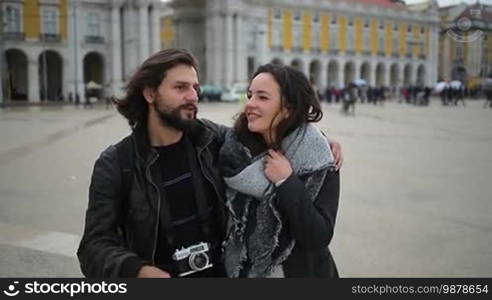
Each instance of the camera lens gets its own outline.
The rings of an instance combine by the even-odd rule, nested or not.
[[[209,259],[206,253],[198,253],[198,254],[190,256],[190,266],[191,268],[196,270],[200,270],[204,268],[208,265],[209,261]]]

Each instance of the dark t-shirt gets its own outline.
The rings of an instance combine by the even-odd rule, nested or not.
[[[161,210],[158,243],[156,259],[157,265],[173,273],[174,263],[172,256],[176,249],[186,248],[203,242],[207,242],[215,248],[213,252],[216,253],[214,259],[218,260],[220,248],[220,237],[217,219],[213,208],[215,201],[213,201],[216,196],[212,186],[206,178],[202,175],[203,188],[207,205],[206,224],[210,229],[210,236],[205,236],[203,229],[204,226],[199,218],[190,164],[188,160],[186,145],[184,137],[178,142],[169,146],[155,147],[159,154],[158,162],[162,173],[162,182],[158,183],[161,195],[161,201],[166,201],[170,211],[171,221],[170,227],[166,228],[164,224],[169,224]],[[196,276],[203,277],[222,276],[218,272],[217,268],[213,268],[191,275],[191,277]],[[171,246],[166,236],[170,234],[173,237]],[[218,265],[218,261],[214,260],[214,265]]]

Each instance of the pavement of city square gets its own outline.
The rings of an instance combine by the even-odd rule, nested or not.
[[[341,175],[341,196],[334,237],[330,246],[342,277],[492,277],[492,109],[483,109],[483,100],[468,101],[466,107],[442,107],[436,98],[427,108],[389,102],[382,106],[363,104],[357,106],[355,116],[340,115],[340,105],[323,104],[324,118],[318,125],[332,138],[342,142],[345,160]],[[75,254],[83,227],[89,182],[94,161],[109,144],[115,143],[129,132],[129,127],[115,110],[99,106],[91,109],[69,106],[0,108],[0,277],[82,277]],[[200,116],[225,124],[231,124],[233,115],[240,110],[241,103],[201,103]]]

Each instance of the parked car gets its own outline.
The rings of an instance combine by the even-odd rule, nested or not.
[[[234,102],[238,101],[243,100],[247,97],[246,96],[248,85],[245,83],[236,83],[230,88],[225,90],[223,94],[222,95],[221,100],[227,102]]]
[[[200,88],[199,100],[202,101],[220,101],[221,99],[222,91],[219,87],[212,85],[201,85]]]

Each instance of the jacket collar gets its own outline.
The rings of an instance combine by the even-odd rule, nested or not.
[[[135,147],[137,153],[137,159],[140,163],[144,163],[147,161],[157,153],[151,145],[147,125],[137,124],[132,130],[132,137]],[[194,126],[193,126],[188,130],[184,133],[190,138],[191,143],[197,148],[198,153],[209,145],[213,140],[216,136],[215,133],[206,127],[200,122],[196,122]]]

